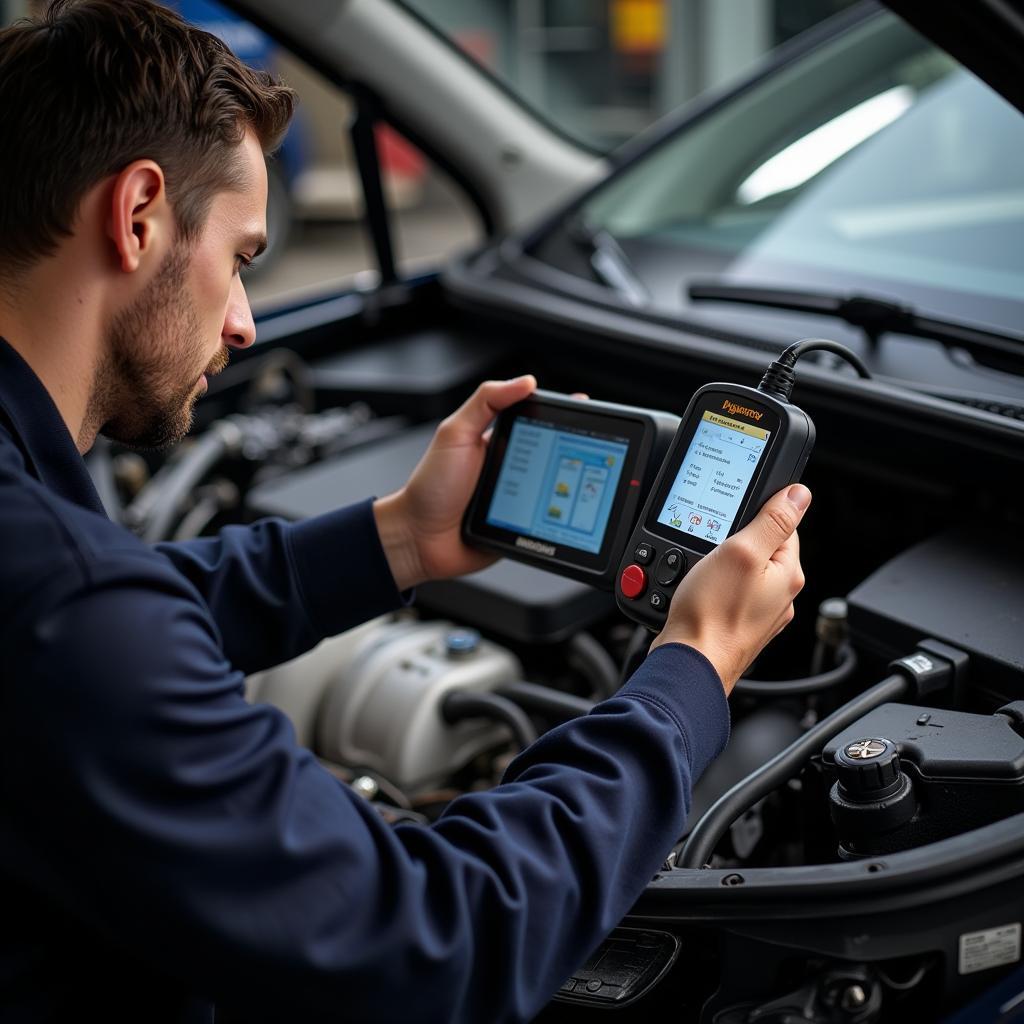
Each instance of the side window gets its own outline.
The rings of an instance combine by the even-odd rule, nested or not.
[[[299,100],[295,119],[279,153],[269,163],[268,230],[272,245],[246,283],[256,309],[351,286],[362,277],[371,281],[379,270],[368,225],[366,204],[350,128],[357,113],[354,99],[292,56],[279,50],[272,53],[271,69],[296,90]],[[377,124],[373,134],[387,204],[394,257],[399,275],[407,276],[436,266],[451,254],[481,241],[484,233],[476,210],[461,190],[419,150],[388,125]]]

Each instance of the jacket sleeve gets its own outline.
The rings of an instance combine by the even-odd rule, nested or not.
[[[34,667],[34,685],[15,688],[3,703],[18,726],[0,752],[3,790],[14,825],[5,860],[17,876],[133,955],[177,976],[252,1019],[436,1022],[517,1021],[530,1019],[634,903],[683,829],[693,783],[727,740],[728,718],[723,689],[710,664],[693,649],[671,644],[657,649],[621,691],[588,714],[547,734],[515,760],[500,788],[459,797],[432,827],[390,826],[296,744],[289,722],[273,708],[245,703],[242,676],[227,663],[201,605],[163,580],[158,587],[142,579],[90,586],[19,628],[10,657]]]
[[[215,537],[155,546],[198,591],[216,624],[225,653],[232,664],[247,674],[277,665],[306,652],[324,638],[402,606],[410,597],[398,592],[380,542],[370,500],[360,503],[295,524],[271,517],[248,526],[228,526]]]

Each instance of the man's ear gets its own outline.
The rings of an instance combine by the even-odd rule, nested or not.
[[[168,246],[173,228],[162,169],[154,161],[146,159],[134,162],[123,169],[114,179],[108,232],[115,248],[118,263],[125,273],[135,272],[154,255],[162,255]]]

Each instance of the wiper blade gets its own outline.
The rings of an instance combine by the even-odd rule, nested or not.
[[[576,217],[567,226],[569,237],[588,251],[590,264],[596,276],[602,283],[616,292],[631,305],[639,307],[649,305],[650,293],[633,270],[627,257],[618,242],[607,229],[591,227],[582,217]]]
[[[845,295],[801,290],[702,282],[689,284],[688,294],[691,301],[716,301],[744,304],[834,317],[862,330],[874,346],[883,334],[896,333],[938,342],[948,348],[959,348],[976,355],[1003,357],[1010,364],[1009,369],[1020,374],[1024,368],[1024,336],[1006,332],[994,332],[948,319],[922,316],[910,306],[862,294]]]

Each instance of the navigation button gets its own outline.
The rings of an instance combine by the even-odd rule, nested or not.
[[[643,568],[635,564],[631,564],[624,569],[620,578],[620,588],[624,596],[629,599],[635,599],[643,594],[647,584],[647,575]]]
[[[656,551],[648,543],[639,543],[635,549],[634,554],[634,558],[635,562],[642,566],[648,566],[656,555]]]
[[[649,600],[650,607],[656,611],[661,612],[667,609],[668,603],[668,598],[664,594],[656,590],[651,593]]]
[[[670,586],[676,583],[682,575],[685,565],[684,557],[681,551],[677,549],[670,549],[662,557],[658,564],[655,576],[657,583],[662,586]]]

